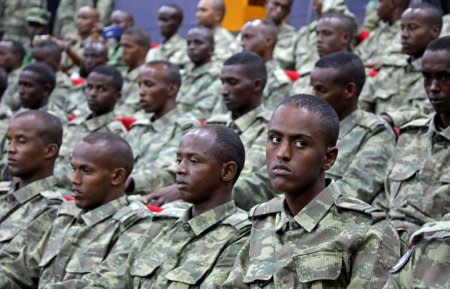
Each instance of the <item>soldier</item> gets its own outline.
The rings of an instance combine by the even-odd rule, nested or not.
[[[54,116],[42,111],[31,110],[17,114],[11,119],[7,132],[7,150],[8,154],[7,163],[9,174],[13,179],[10,185],[10,189],[5,193],[0,193],[0,253],[13,239],[19,247],[26,246],[28,241],[37,243],[46,232],[50,230],[58,208],[62,202],[62,191],[56,188],[57,183],[53,173],[54,166],[62,140],[62,126],[60,121]],[[22,238],[27,231],[31,233],[26,241]],[[0,263],[4,260],[0,254]]]
[[[33,41],[38,41],[40,37],[47,38],[49,37],[49,25],[51,16],[50,12],[45,9],[38,8],[32,8],[28,11],[26,19],[27,23],[27,32],[29,39],[27,42],[23,43],[26,47],[27,52],[24,58],[23,63],[25,65],[30,64],[32,59],[31,50],[33,46]]]
[[[293,0],[270,0],[266,2],[267,19],[275,24],[277,29],[277,39],[273,54],[275,59],[283,69],[295,69],[295,59],[294,55],[295,45],[295,36],[296,32],[295,28],[287,23],[287,19],[291,11]]]
[[[199,25],[207,27],[212,30],[216,49],[214,51],[214,61],[222,62],[233,54],[239,51],[239,46],[233,35],[220,25],[226,13],[226,8],[224,0],[199,0],[197,7],[196,18]]]
[[[394,264],[399,255],[399,242],[395,231],[390,224],[382,220],[384,215],[367,204],[346,194],[336,183],[325,178],[325,172],[332,167],[338,152],[336,146],[339,130],[338,116],[331,106],[319,98],[309,95],[295,95],[285,99],[274,112],[270,121],[266,150],[267,168],[272,186],[285,195],[251,208],[249,215],[253,224],[249,239],[240,251],[230,274],[223,288],[370,288],[381,288],[387,279],[387,269]]]
[[[17,111],[20,107],[20,100],[17,96],[18,84],[17,84],[23,60],[26,52],[23,46],[20,42],[13,40],[4,39],[0,41],[0,65],[8,74],[8,82],[7,89],[4,93],[2,100],[2,104],[6,105],[13,111]]]
[[[412,233],[425,223],[439,220],[450,211],[450,201],[448,197],[450,190],[450,156],[448,148],[450,141],[450,93],[447,88],[450,83],[446,76],[450,70],[450,37],[442,37],[431,41],[426,50],[422,60],[422,71],[424,79],[424,86],[429,100],[433,107],[435,112],[428,117],[415,120],[408,123],[401,127],[396,147],[392,156],[385,182],[385,193],[373,203],[389,212],[389,215],[402,238],[406,243]]]
[[[1,105],[0,108],[0,135],[5,135],[6,133],[9,120],[12,114],[8,107]],[[0,101],[7,87],[8,81],[8,76],[5,70],[4,69],[0,67]]]
[[[179,66],[183,70],[185,66],[190,62],[186,52],[187,51],[186,42],[178,33],[179,28],[183,21],[183,12],[182,8],[175,4],[165,4],[158,9],[158,23],[163,41],[159,47],[150,49],[146,57],[147,62],[155,60],[166,60]]]
[[[183,75],[182,82],[177,102],[180,106],[182,111],[191,113],[198,118],[205,119],[209,117],[218,100],[218,93],[220,86],[219,77],[220,71],[220,67],[218,63],[212,59],[215,47],[214,37],[212,31],[205,27],[196,27],[188,30],[187,41],[187,53],[191,62],[186,67]]]
[[[399,127],[416,118],[420,118],[429,114],[432,110],[429,104],[426,100],[426,94],[423,88],[421,68],[422,57],[428,44],[434,39],[438,37],[440,33],[442,25],[442,12],[438,9],[430,4],[422,3],[407,9],[401,16],[401,36],[402,54],[409,56],[404,62],[392,67],[382,68],[378,76],[370,80],[369,84],[362,94],[360,104],[363,109],[380,115],[393,126]]]
[[[315,61],[311,63],[306,63],[302,66],[300,78],[294,83],[293,90],[295,93],[311,92],[310,83],[310,75],[315,63],[319,58],[338,51],[351,51],[354,39],[357,32],[357,25],[353,18],[342,13],[329,12],[324,14],[323,14],[317,23],[316,32],[316,49],[318,56],[310,59]]]
[[[365,80],[365,72],[363,64],[359,57],[349,52],[337,52],[323,57],[317,61],[311,75],[311,85],[316,96],[326,101],[334,108],[338,115],[340,123],[340,132],[337,142],[339,153],[334,165],[326,172],[326,176],[334,180],[338,186],[350,195],[371,204],[377,195],[384,191],[384,179],[387,169],[387,165],[395,144],[395,137],[391,128],[382,118],[358,109],[358,97],[363,87]]]
[[[7,87],[8,83],[8,76],[5,70],[1,67],[0,68],[0,100],[3,95]]]
[[[195,119],[183,114],[176,104],[176,99],[181,83],[181,76],[177,66],[167,61],[152,61],[143,65],[139,70],[140,104],[145,112],[132,126],[127,138],[134,152],[135,169],[130,178],[128,191],[143,194],[155,191],[161,187],[174,183],[175,179],[175,173],[172,156],[177,149],[182,133],[196,123]]]
[[[122,50],[122,56],[124,64],[127,66],[127,70],[124,74],[124,83],[122,93],[122,98],[116,110],[120,115],[131,115],[135,112],[140,109],[139,104],[138,69],[141,65],[145,63],[145,58],[151,43],[150,36],[143,30],[139,28],[133,27],[125,31],[121,36],[120,43]]]
[[[137,241],[127,261],[112,267],[103,266],[96,273],[86,277],[91,283],[84,288],[187,288],[219,288],[232,268],[233,260],[239,249],[247,239],[250,226],[246,212],[239,210],[231,199],[232,188],[244,166],[245,151],[239,136],[230,129],[222,126],[206,126],[188,131],[182,138],[177,153],[176,182],[183,200],[193,204],[174,224],[164,229],[156,236],[144,236]]]
[[[409,250],[405,254],[394,267],[390,271],[391,275],[384,289],[399,289],[418,288],[441,289],[448,288],[448,284],[450,279],[450,272],[449,268],[450,262],[450,214],[447,214],[442,220],[425,224],[423,227],[413,234],[408,246]]]
[[[134,18],[132,14],[128,12],[121,10],[114,10],[111,15],[110,19],[111,25],[120,28],[121,33],[134,26]],[[109,51],[110,59],[108,64],[116,67],[120,69],[125,69],[122,57],[123,50],[120,46],[120,37],[118,43],[114,40],[111,46],[110,44]]]
[[[253,20],[245,24],[241,33],[241,44],[244,51],[248,51],[256,53],[264,60],[267,72],[267,82],[264,91],[262,102],[267,109],[272,110],[279,104],[284,97],[290,94],[292,87],[291,81],[290,80],[274,58],[273,60],[275,44],[277,43],[277,29],[275,25],[268,21],[264,20]]]

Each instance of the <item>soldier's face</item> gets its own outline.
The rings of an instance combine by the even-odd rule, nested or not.
[[[8,170],[12,176],[24,179],[31,179],[41,171],[44,165],[46,165],[46,158],[48,158],[48,147],[41,138],[40,133],[41,130],[37,128],[39,121],[33,116],[24,116],[17,118],[13,118],[9,125],[7,134],[8,146]]]
[[[423,57],[422,64],[422,69],[424,80],[424,86],[429,100],[436,112],[442,114],[450,115],[450,52],[443,50],[437,51],[426,51]]]
[[[158,24],[160,28],[161,35],[162,35],[167,38],[169,38],[176,33],[180,24],[180,23],[177,17],[177,12],[175,8],[167,6],[163,6],[159,9],[158,14]]]
[[[28,22],[27,25],[27,31],[29,36],[32,41],[34,37],[38,35],[44,35],[48,34],[48,26],[37,23],[32,22]]]
[[[202,31],[198,29],[191,29],[188,33],[187,39],[187,43],[188,55],[191,61],[196,64],[202,64],[208,62],[211,57],[213,53],[213,48],[211,44],[208,40],[207,35]]]
[[[144,48],[140,46],[134,36],[126,34],[125,34],[121,36],[120,44],[123,50],[122,55],[125,64],[131,67],[135,67],[139,61],[140,59],[145,57],[146,51]]]
[[[87,75],[96,67],[101,65],[105,65],[107,63],[108,59],[107,52],[107,48],[104,46],[96,43],[95,45],[86,46],[83,51],[83,56],[82,65],[83,72]]]
[[[268,0],[266,8],[267,12],[267,17],[277,25],[281,24],[284,19],[289,15],[291,9],[292,1],[293,0]]]
[[[274,189],[291,195],[300,195],[317,185],[323,175],[324,171],[330,168],[334,162],[335,158],[326,144],[325,132],[321,125],[318,115],[303,108],[292,105],[282,105],[276,109],[269,123],[268,138],[266,149],[266,162],[271,184]]]
[[[19,89],[18,89],[21,102],[22,106],[26,108],[33,109],[37,109],[41,107],[43,100],[50,94],[48,87],[40,80],[38,75],[36,72],[30,71],[25,70],[20,73],[18,83]]]
[[[222,165],[217,161],[217,157],[213,154],[216,137],[213,133],[207,130],[195,129],[190,131],[182,137],[177,153],[176,184],[181,196],[183,200],[197,205],[208,202],[213,196],[214,192],[223,185],[222,176]]]
[[[322,57],[335,52],[346,50],[350,47],[350,39],[349,34],[345,32],[339,19],[335,18],[324,18],[318,21],[316,32],[317,38],[317,51],[320,57]]]
[[[36,47],[32,49],[32,57],[34,61],[44,63],[55,69],[55,68],[59,67],[59,63],[58,59],[61,58],[51,53],[46,49],[44,48]]]
[[[115,169],[111,168],[111,165],[102,153],[105,149],[103,144],[92,144],[81,142],[75,146],[72,156],[71,164],[73,169],[72,182],[72,190],[76,206],[83,209],[93,209],[112,200],[115,197],[111,195],[112,192],[114,175],[117,173]]]
[[[87,84],[85,92],[86,101],[89,107],[93,114],[97,116],[105,114],[113,111],[116,103],[120,97],[120,93],[115,88],[113,84],[113,77],[94,72],[91,72],[87,79]]]
[[[418,9],[407,9],[403,14],[401,18],[401,38],[402,52],[409,55],[416,57],[421,57],[429,43],[431,41],[438,36],[440,31],[437,27],[430,24],[427,16],[425,11]]]
[[[142,66],[139,70],[139,83],[140,97],[139,102],[142,108],[148,113],[153,112],[157,114],[164,108],[169,97],[170,91],[170,85],[164,77],[158,67],[154,67]]]
[[[128,16],[123,11],[117,10],[112,13],[110,21],[112,25],[113,25],[120,28],[122,32],[131,27],[132,25]]]
[[[4,68],[7,72],[11,71],[16,65],[18,63],[18,59],[17,55],[13,52],[12,45],[10,42],[4,41],[0,41],[0,66]]]
[[[209,27],[211,28],[215,26],[217,21],[218,21],[218,17],[217,12],[213,9],[213,5],[212,0],[200,0],[197,5],[196,15],[197,23],[204,26]]]
[[[259,55],[264,55],[264,52],[268,49],[267,47],[269,43],[267,39],[263,34],[260,28],[251,24],[247,24],[242,31],[241,38],[241,45],[244,51],[248,51],[253,52]]]
[[[394,9],[393,0],[379,0],[379,2],[377,6],[377,14],[379,18],[383,21],[390,21],[390,20],[392,16],[392,12]]]
[[[92,33],[97,24],[97,21],[95,15],[95,10],[89,7],[82,7],[78,12],[77,16],[77,20],[76,22],[77,28],[80,34],[87,34]]]

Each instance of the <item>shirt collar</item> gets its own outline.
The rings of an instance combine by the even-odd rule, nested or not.
[[[81,124],[82,122],[87,128],[90,132],[96,131],[97,130],[103,127],[107,126],[107,125],[115,120],[115,117],[113,112],[109,112],[111,113],[104,114],[100,116],[96,117],[92,114],[87,115],[86,117],[81,120]]]
[[[27,185],[15,191],[10,192],[15,198],[18,202],[22,204],[28,201],[42,192],[46,190],[52,189],[56,186],[57,182],[55,176],[51,176],[46,178],[38,180]]]
[[[251,127],[256,120],[257,120],[260,115],[260,114],[264,112],[263,106],[261,105],[254,109],[236,119],[236,120],[232,121],[232,124],[234,124],[235,128],[239,130],[240,133],[242,133]],[[231,112],[230,114],[230,120],[231,118]]]
[[[450,141],[450,127],[447,127],[446,129],[439,131],[436,126],[437,117],[438,117],[436,113],[435,112],[432,116],[431,122],[427,133],[430,137],[432,140],[436,138],[441,137],[447,140],[448,141]],[[431,142],[434,143],[434,141]]]
[[[357,109],[358,110],[353,111],[350,115],[346,116],[343,120],[340,121],[340,127],[339,138],[341,138],[341,136],[345,136],[346,134],[350,132],[350,131],[357,123],[357,121],[361,114],[361,111]]]
[[[122,208],[128,204],[126,199],[126,195],[118,198],[100,206],[92,210],[83,211],[80,217],[86,225],[91,226],[96,224],[112,216],[116,213]]]

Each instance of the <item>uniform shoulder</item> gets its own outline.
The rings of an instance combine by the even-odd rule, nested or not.
[[[419,119],[418,119],[411,121],[400,127],[400,131],[406,131],[412,129],[417,129],[424,128],[428,127],[428,126],[432,119],[430,118],[421,118]]]
[[[131,128],[132,128],[140,126],[148,126],[152,123],[151,122],[149,117],[140,117],[132,124]]]
[[[243,230],[248,229],[251,227],[251,223],[248,217],[248,213],[247,212],[243,210],[238,208],[237,211],[228,217],[224,219],[223,224],[228,224],[232,226],[237,230],[239,231]]]
[[[45,190],[41,192],[40,193],[41,196],[48,200],[60,203],[62,203],[64,200],[63,192],[62,191],[58,189],[53,189],[55,190]]]
[[[343,194],[341,194],[336,197],[335,204],[338,208],[354,211],[369,216],[374,222],[382,220],[386,218],[386,213],[378,209],[363,201],[353,197]]]
[[[431,240],[432,239],[450,239],[450,220],[443,220],[439,221],[428,223],[418,230],[411,236],[410,243],[414,244],[418,242],[423,239]]]
[[[257,205],[250,209],[249,213],[249,217],[252,219],[256,217],[272,214],[275,214],[281,212],[283,207],[283,198],[281,197],[276,197],[271,200],[261,204]]]
[[[277,64],[273,67],[272,73],[277,81],[278,82],[281,84],[290,84],[291,82],[291,81],[282,68]]]
[[[145,204],[139,201],[133,200],[127,200],[128,204],[119,209],[113,216],[113,219],[125,224],[127,223],[134,222],[140,219],[147,218],[151,217],[151,214],[145,205]]]
[[[371,131],[374,131],[382,129],[386,129],[388,128],[387,124],[381,117],[369,112],[363,111],[361,109],[358,124],[363,127]]]

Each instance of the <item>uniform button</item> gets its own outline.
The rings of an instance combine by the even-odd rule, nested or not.
[[[189,224],[188,223],[184,223],[183,225],[183,229],[188,232],[189,230],[190,232],[191,228]]]

